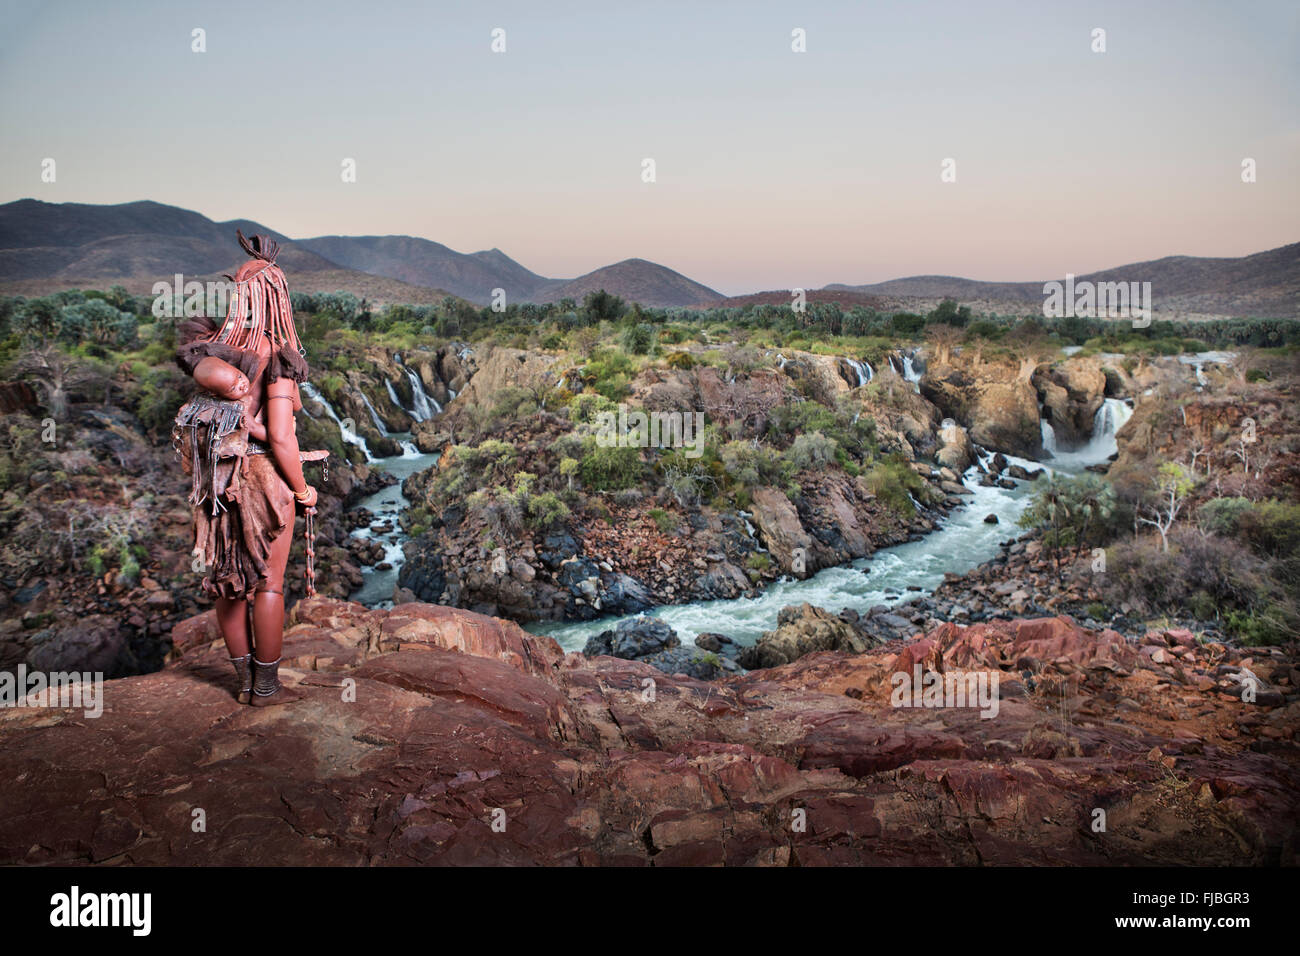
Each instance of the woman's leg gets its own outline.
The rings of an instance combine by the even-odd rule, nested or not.
[[[283,614],[284,608],[283,583],[295,528],[290,523],[272,543],[267,561],[266,582],[255,592],[253,613],[256,657],[263,662],[277,660],[281,654],[283,634]]]
[[[249,703],[253,680],[247,600],[218,597],[215,602],[215,610],[220,631],[235,669],[238,681],[237,700],[241,703]]]
[[[239,658],[250,653],[251,649],[246,600],[217,597],[215,603],[215,609],[220,631],[231,659]]]
[[[292,521],[272,543],[267,564],[267,580],[254,595],[253,616],[255,646],[254,661],[254,686],[251,703],[261,706],[298,699],[300,695],[280,684],[278,680],[278,663],[282,653],[284,608],[283,583],[295,526]]]

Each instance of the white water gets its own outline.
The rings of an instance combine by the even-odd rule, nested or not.
[[[843,360],[854,370],[857,380],[855,387],[860,387],[869,383],[874,377],[874,371],[868,362],[847,357]]]
[[[372,420],[381,435],[386,436],[389,434],[387,427],[380,418],[376,410],[369,399],[361,389],[357,389],[364,403],[372,418]]]
[[[835,612],[847,607],[862,613],[875,606],[899,604],[920,593],[908,587],[929,591],[942,582],[945,573],[963,574],[999,553],[1001,542],[1021,533],[1016,523],[1034,492],[1035,482],[1018,480],[1014,489],[979,485],[980,466],[972,466],[963,477],[972,494],[963,497],[964,504],[945,518],[942,527],[921,539],[878,552],[870,558],[823,570],[805,580],[784,579],[766,588],[760,596],[662,606],[646,613],[673,626],[684,646],[692,646],[696,635],[707,632],[723,633],[743,644],[752,644],[765,632],[775,628],[778,612],[786,606],[805,602]],[[1056,457],[1050,465],[1004,454],[1008,464],[1033,470],[1075,472],[1104,461],[1117,450],[1114,436],[1131,414],[1129,407],[1119,399],[1107,399],[1093,421],[1100,430],[1083,448]],[[554,637],[565,650],[581,650],[590,637],[612,627],[623,618],[607,617],[593,621],[532,623],[527,630]],[[989,468],[993,453],[980,456],[984,470]],[[997,515],[997,524],[984,523],[988,514]]]
[[[325,409],[327,414],[339,427],[342,440],[346,443],[359,448],[363,451],[367,463],[373,463],[377,460],[372,455],[364,438],[348,427],[340,419],[331,405],[315,387],[308,383],[303,382],[300,389],[309,399],[322,405]]]
[[[973,467],[967,474],[971,495],[964,497],[966,505],[948,516],[941,528],[919,540],[877,552],[871,559],[860,559],[845,565],[825,569],[804,580],[785,579],[767,587],[759,597],[709,601],[660,607],[646,613],[671,625],[684,646],[693,645],[694,636],[707,632],[723,633],[743,644],[752,644],[765,632],[775,628],[778,613],[784,606],[807,602],[834,612],[847,607],[863,612],[877,605],[893,605],[919,593],[906,591],[912,585],[929,591],[942,582],[945,572],[963,573],[997,554],[1001,542],[1020,533],[1015,524],[1033,488],[1033,482],[1020,482],[1015,490],[977,485],[979,471]],[[607,617],[596,621],[532,624],[526,629],[554,637],[565,650],[580,650],[591,636],[614,626],[620,618]],[[998,524],[985,524],[984,519],[989,513],[999,516]],[[1009,461],[1031,468],[1036,464],[1007,456]]]
[[[1222,351],[1208,351],[1206,352],[1179,355],[1179,362],[1193,367],[1199,392],[1209,385],[1209,381],[1204,373],[1204,367],[1211,364],[1222,365],[1229,365],[1238,353]]]
[[[394,406],[409,414],[410,413],[401,402],[390,380],[385,379],[385,383],[390,399]]]
[[[382,561],[392,566],[384,571],[369,566],[362,569],[363,582],[360,588],[350,595],[350,599],[371,607],[390,608],[399,570],[405,559],[403,545],[408,538],[398,523],[400,512],[410,504],[401,491],[401,479],[437,464],[438,454],[421,454],[409,439],[401,437],[402,433],[393,433],[403,450],[403,455],[380,459],[375,465],[376,469],[393,473],[399,482],[361,500],[358,504],[374,513],[373,523],[377,525],[387,522],[393,529],[387,532],[374,532],[369,525],[351,532],[354,537],[380,540],[384,550]]]
[[[919,393],[920,389],[919,384],[923,373],[916,370],[913,363],[913,358],[911,354],[905,352],[902,353],[903,377],[907,382],[912,383],[914,391]]]
[[[1045,450],[1052,455],[1047,461],[1056,469],[1068,471],[1081,471],[1088,465],[1104,462],[1118,451],[1116,435],[1132,415],[1132,408],[1120,398],[1106,398],[1098,409],[1094,417],[1092,434],[1088,442],[1076,449],[1061,449],[1053,428],[1046,418],[1042,419],[1042,443]]]
[[[442,409],[435,400],[426,394],[419,376],[414,370],[403,366],[409,381],[411,382],[414,408],[411,413],[417,422],[427,421],[437,414],[441,413]]]

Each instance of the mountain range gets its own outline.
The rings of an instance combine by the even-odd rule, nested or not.
[[[465,254],[428,239],[408,236],[328,236],[295,240],[246,218],[218,223],[196,212],[151,201],[109,205],[46,202],[24,199],[0,205],[0,291],[36,295],[59,289],[122,284],[134,293],[148,293],[154,283],[182,272],[189,279],[212,280],[236,266],[241,258],[233,232],[268,234],[282,244],[279,261],[291,276],[291,288],[308,293],[346,289],[376,302],[431,303],[450,294],[480,305],[491,303],[495,289],[503,289],[507,302],[554,302],[600,289],[652,307],[728,306],[756,302],[789,303],[790,293],[780,290],[729,297],[664,266],[639,258],[626,259],[569,280],[536,274],[497,248]],[[1164,317],[1234,316],[1296,317],[1300,294],[1300,242],[1241,258],[1168,257],[1077,276],[1076,281],[1151,281],[1157,311]],[[927,310],[946,297],[967,304],[977,313],[1037,310],[1043,302],[1043,282],[991,282],[947,276],[917,276],[861,285],[835,283],[809,293],[809,299],[882,309]]]

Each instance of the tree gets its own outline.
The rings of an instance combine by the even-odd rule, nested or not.
[[[949,299],[944,299],[939,306],[927,315],[927,323],[932,324],[941,323],[958,327],[964,327],[968,324],[971,314],[970,306],[963,306],[959,307],[956,301]]]
[[[1035,326],[1021,326],[1009,347],[1019,363],[1018,380],[1027,382],[1031,380],[1038,367],[1051,356],[1054,348]]]
[[[624,300],[601,289],[587,294],[584,299],[583,308],[593,322],[604,320],[612,321],[617,319],[625,312]]]
[[[624,347],[633,354],[640,355],[646,354],[654,344],[655,336],[653,328],[649,325],[644,323],[639,323],[628,328],[624,334],[623,339]]]
[[[1044,542],[1059,567],[1062,549],[1087,543],[1096,531],[1104,526],[1115,513],[1117,498],[1113,487],[1096,475],[1086,474],[1072,478],[1053,473],[1044,481],[1030,505],[1021,516],[1019,523],[1024,527],[1039,528],[1043,533]]]
[[[935,352],[935,363],[939,365],[948,365],[952,350],[963,337],[962,333],[957,327],[941,323],[929,326],[926,330],[926,338]]]
[[[1154,480],[1155,492],[1151,499],[1140,505],[1135,517],[1139,523],[1154,526],[1160,534],[1163,552],[1168,553],[1168,532],[1176,519],[1193,487],[1193,482],[1182,466],[1174,462],[1165,462],[1158,470]]]
[[[18,376],[29,379],[43,392],[48,410],[55,419],[63,419],[66,415],[70,391],[97,382],[98,376],[92,367],[66,355],[56,347],[46,345],[23,354],[12,366],[11,371]]]

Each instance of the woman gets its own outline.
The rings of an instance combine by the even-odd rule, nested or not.
[[[303,509],[314,508],[318,492],[305,482],[295,430],[294,412],[302,407],[298,386],[309,374],[293,321],[286,279],[274,263],[279,247],[265,236],[244,237],[237,229],[240,244],[251,257],[232,278],[236,287],[225,322],[217,329],[211,320],[189,320],[179,328],[178,364],[190,375],[204,358],[216,357],[236,367],[247,380],[244,415],[251,434],[235,500],[221,509],[195,503],[196,549],[209,572],[201,586],[214,597],[219,627],[239,681],[238,701],[266,707],[300,698],[277,679],[283,638],[284,578],[294,529],[295,505]]]

